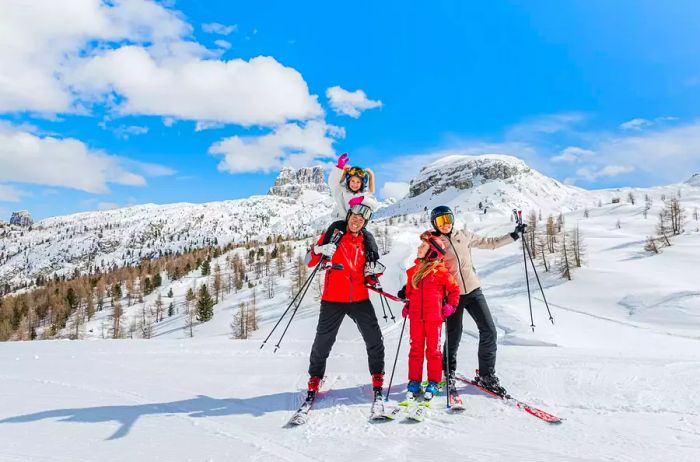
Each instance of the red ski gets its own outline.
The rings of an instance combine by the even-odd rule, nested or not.
[[[459,373],[455,375],[457,379],[472,386],[493,397],[501,400],[507,404],[520,409],[531,415],[532,415],[546,422],[554,424],[560,424],[564,420],[544,411],[514,398],[509,395],[503,396],[495,393],[479,385],[471,379],[469,379]]]

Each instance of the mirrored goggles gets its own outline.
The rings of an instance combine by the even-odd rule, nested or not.
[[[348,176],[357,176],[363,178],[365,178],[367,175],[366,171],[362,168],[358,167],[352,167],[348,172]]]
[[[435,219],[435,223],[437,227],[440,227],[446,224],[454,224],[454,216],[450,213],[451,214],[446,214],[437,216]]]
[[[373,213],[371,208],[365,205],[361,204],[356,204],[349,209],[349,212],[353,214],[362,216],[366,221],[369,221]]]

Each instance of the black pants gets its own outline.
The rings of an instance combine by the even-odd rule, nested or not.
[[[457,353],[463,330],[463,316],[465,309],[475,322],[479,332],[479,346],[478,351],[479,367],[480,373],[495,372],[497,345],[497,332],[489,309],[481,289],[477,289],[468,294],[460,296],[459,304],[454,314],[447,318],[447,343],[450,351],[443,353],[443,368],[446,367],[447,358],[449,358],[450,371],[455,371],[457,367]]]
[[[384,349],[383,338],[373,306],[369,299],[364,301],[349,303],[339,303],[322,301],[316,333],[310,356],[309,375],[323,377],[326,369],[326,361],[335,342],[338,331],[346,314],[356,323],[365,343],[368,359],[369,370],[371,374],[384,372]]]

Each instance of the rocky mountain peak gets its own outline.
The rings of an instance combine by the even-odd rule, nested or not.
[[[268,195],[296,198],[300,196],[303,191],[311,190],[329,194],[330,190],[325,180],[322,167],[307,167],[296,169],[289,167],[284,167],[281,171],[272,187],[268,190]]]
[[[422,168],[419,174],[410,183],[409,197],[415,197],[432,188],[433,194],[438,194],[452,187],[463,190],[469,189],[491,180],[504,180],[520,174],[529,172],[530,168],[523,162],[515,157],[503,155],[487,155],[479,156],[453,155],[442,158],[427,166]]]

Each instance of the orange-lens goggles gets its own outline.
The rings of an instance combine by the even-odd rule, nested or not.
[[[364,169],[358,167],[354,167],[349,170],[348,175],[351,176],[357,176],[362,177],[366,176],[366,173]]]
[[[454,224],[454,218],[452,214],[444,214],[446,215],[441,215],[436,217],[435,219],[435,223],[437,227],[440,227],[446,224]]]

